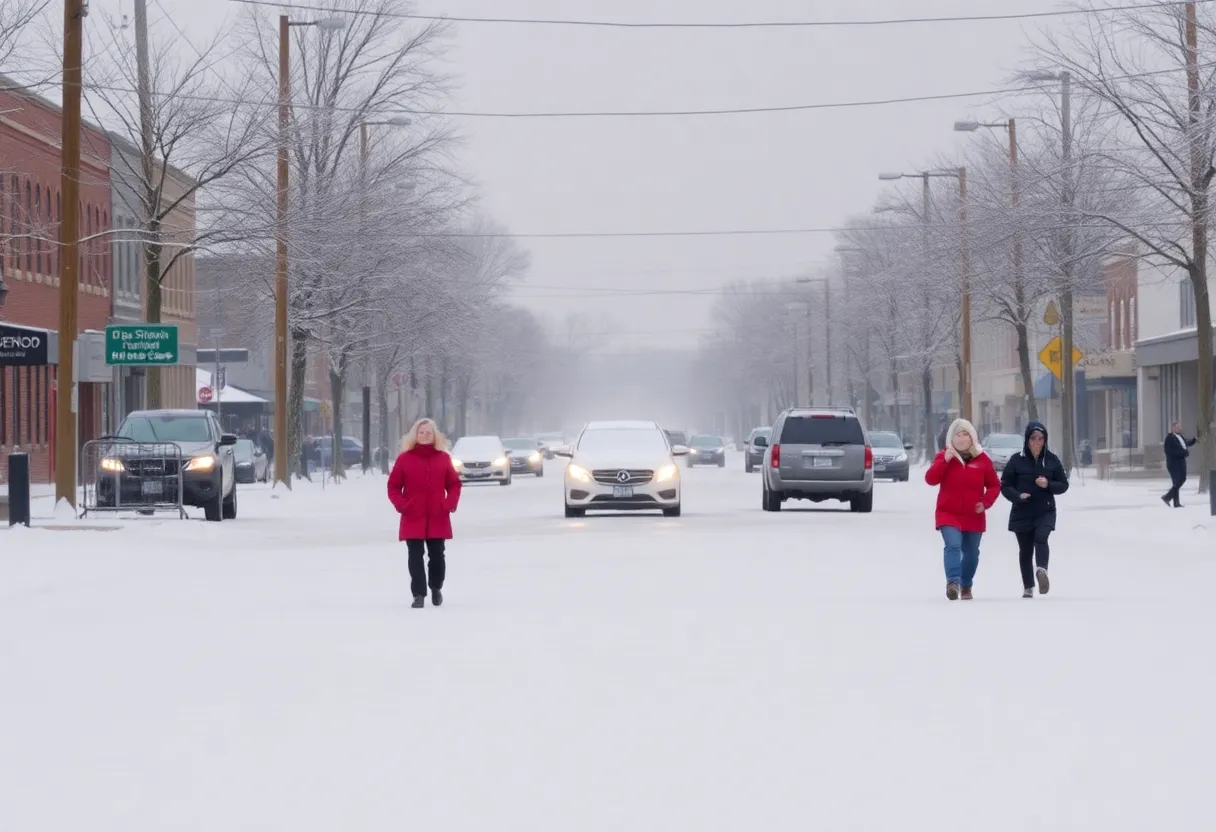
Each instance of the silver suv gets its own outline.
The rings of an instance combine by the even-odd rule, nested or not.
[[[761,468],[764,511],[779,511],[786,499],[806,499],[818,502],[833,499],[849,503],[852,512],[870,513],[873,505],[873,452],[861,423],[851,408],[794,408],[782,412],[772,427],[771,441],[757,436],[753,441],[765,449]]]

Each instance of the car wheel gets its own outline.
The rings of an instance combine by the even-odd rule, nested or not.
[[[509,475],[508,477],[500,482],[500,486],[507,486],[511,485],[512,479]]]
[[[681,517],[681,505],[677,505],[670,508],[663,508],[663,514],[666,517]]]
[[[749,474],[754,472],[754,468],[750,461],[745,461],[745,473]]]
[[[585,509],[578,508],[565,504],[565,517],[570,518],[580,518],[585,516]]]
[[[781,495],[770,490],[766,479],[763,479],[762,492],[762,505],[764,510],[768,512],[779,512],[782,506]]]
[[[223,519],[229,520],[236,519],[238,507],[237,502],[237,495],[238,489],[234,482],[231,494],[229,499],[223,501],[222,508]]]
[[[218,492],[214,498],[203,506],[205,514],[206,521],[211,522],[219,522],[223,520],[224,502],[222,497]]]
[[[871,513],[873,506],[873,488],[871,490],[850,500],[850,511],[857,513]]]
[[[722,468],[726,467],[725,466],[725,459],[723,459],[718,461],[717,467]]]
[[[544,471],[542,467],[541,469],[539,469],[535,472],[535,476],[538,478],[543,478],[544,474]]]

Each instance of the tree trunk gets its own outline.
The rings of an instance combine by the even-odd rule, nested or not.
[[[467,379],[463,379],[459,385],[458,404],[458,413],[457,432],[459,436],[463,436],[467,434],[468,430],[468,407],[471,390],[471,386]]]
[[[289,464],[298,476],[306,474],[306,470],[301,467],[301,452],[303,447],[304,429],[304,395],[306,383],[307,363],[308,331],[295,329],[292,333],[291,356],[291,372],[288,411],[288,427],[289,433],[287,447]]]
[[[381,447],[381,471],[384,475],[389,473],[389,460],[394,454],[396,448],[390,444],[389,419],[389,406],[388,393],[384,385],[381,385],[378,391],[378,408],[380,420],[379,442]]]
[[[1213,444],[1213,371],[1212,320],[1208,285],[1206,279],[1207,251],[1207,226],[1199,222],[1194,229],[1195,255],[1190,275],[1195,298],[1198,358],[1197,369],[1198,422],[1196,433],[1201,453],[1201,468],[1199,472],[1199,493],[1208,492],[1208,475],[1216,466],[1216,449]]]
[[[163,256],[163,246],[157,241],[160,228],[159,222],[153,220],[148,223],[148,239],[144,243],[147,298],[146,321],[150,323],[162,323],[163,293],[161,267]],[[146,408],[151,409],[159,409],[163,407],[163,381],[160,367],[150,366],[146,368]]]
[[[434,383],[431,370],[433,363],[431,357],[426,357],[424,367],[425,401],[425,417],[433,419],[435,414],[434,389]]]
[[[1028,421],[1038,421],[1037,402],[1035,398],[1033,372],[1030,358],[1028,328],[1024,317],[1015,326],[1017,341],[1017,349],[1019,364],[1022,380]]]
[[[927,462],[934,458],[935,440],[933,427],[932,376],[932,368],[927,366],[922,370],[922,391],[924,406],[924,451],[923,458]]]
[[[451,430],[448,421],[448,397],[449,377],[448,361],[446,357],[441,362],[439,381],[439,393],[440,423],[445,431]]]
[[[902,419],[901,410],[899,404],[900,393],[899,382],[899,375],[896,362],[893,359],[890,364],[890,378],[892,394],[892,405],[891,410],[895,432],[902,436]]]

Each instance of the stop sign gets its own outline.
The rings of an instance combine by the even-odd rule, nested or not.
[[[198,401],[201,403],[209,403],[213,397],[213,391],[211,387],[204,386],[198,390]]]

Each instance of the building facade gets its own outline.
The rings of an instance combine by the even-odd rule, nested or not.
[[[47,101],[19,90],[19,86],[0,75],[0,276],[5,290],[0,325],[43,331],[50,347],[45,365],[0,366],[0,473],[4,473],[8,453],[18,447],[31,454],[31,477],[36,481],[49,481],[53,469],[54,415],[58,403],[57,382],[60,257],[58,239],[63,206],[60,191],[60,160],[61,110]],[[111,210],[108,143],[104,133],[86,124],[82,131],[82,161],[79,205],[75,206],[80,221],[78,331],[105,329],[110,313],[110,248]],[[80,443],[98,436],[108,415],[105,385],[86,383],[80,385],[76,403]]]

